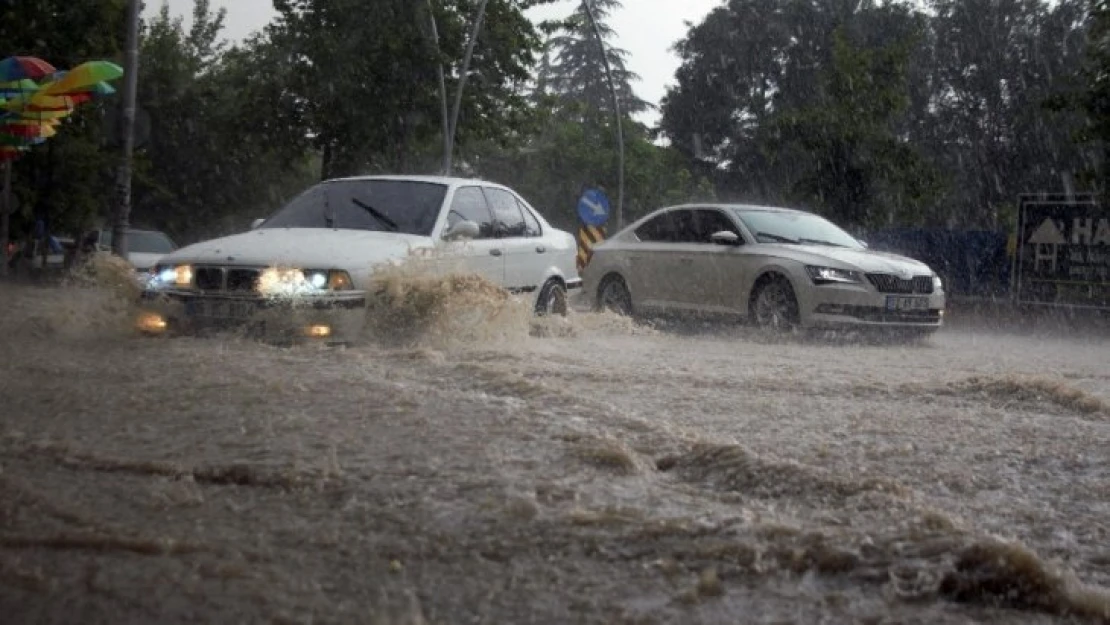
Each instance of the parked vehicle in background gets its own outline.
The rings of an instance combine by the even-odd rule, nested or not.
[[[475,273],[506,289],[530,297],[536,314],[566,313],[567,290],[581,285],[575,263],[576,243],[571,234],[553,227],[517,193],[505,186],[481,180],[417,176],[365,176],[324,181],[307,189],[267,219],[256,221],[251,231],[187,246],[163,258],[153,269],[152,279],[144,294],[145,326],[152,331],[175,328],[186,331],[214,326],[248,326],[270,332],[276,325],[284,335],[350,342],[361,329],[372,279],[382,263],[399,262],[418,252],[438,270]]]
[[[942,281],[928,265],[904,256],[867,250],[866,245],[823,217],[801,210],[740,204],[666,206],[642,218],[594,248],[591,261],[583,271],[584,287],[598,309],[606,308],[627,315],[644,313],[738,315],[766,328],[778,330],[798,328],[888,328],[923,337],[940,328],[946,303]]]
[[[178,249],[177,244],[164,233],[157,230],[131,228],[126,230],[128,247],[127,259],[141,274],[148,274],[161,257]],[[97,252],[112,252],[112,228],[102,228],[91,233],[85,239],[86,246],[94,247]]]

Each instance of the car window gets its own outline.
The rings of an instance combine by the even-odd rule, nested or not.
[[[672,218],[672,212],[668,211],[661,214],[647,221],[637,228],[635,232],[636,236],[642,241],[647,242],[671,242],[675,241],[674,225]]]
[[[703,242],[698,226],[695,220],[695,211],[691,210],[681,209],[672,211],[672,216],[674,227],[674,241],[682,243],[694,243]]]
[[[721,211],[714,209],[697,209],[695,213],[700,242],[711,243],[711,236],[717,232],[724,231],[728,231],[740,236],[737,226]]]
[[[526,224],[521,208],[513,195],[504,190],[490,187],[483,187],[484,191],[493,215],[495,233],[500,237],[520,237],[525,236]]]
[[[523,236],[530,237],[538,237],[542,235],[542,228],[538,220],[526,204],[517,199],[517,201],[525,221],[525,231]]]
[[[491,238],[495,236],[492,216],[485,197],[479,187],[475,186],[457,188],[447,218],[447,228],[452,227],[462,221],[469,220],[479,225],[479,239]]]
[[[339,228],[401,233],[428,236],[435,224],[446,192],[446,185],[404,180],[363,180],[326,181],[312,187],[296,197],[258,228]]]
[[[172,241],[164,234],[160,232],[130,232],[127,236],[127,242],[129,251],[139,253],[144,253],[167,254],[174,251],[176,247]]]

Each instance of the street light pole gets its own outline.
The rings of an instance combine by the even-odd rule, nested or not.
[[[463,64],[460,73],[459,83],[456,92],[454,107],[447,146],[447,154],[445,160],[445,175],[451,176],[453,169],[453,161],[454,145],[463,92],[467,79],[474,48],[482,23],[488,0],[481,0],[467,46]]]
[[[441,117],[443,148],[442,170],[445,175],[449,175],[451,166],[451,153],[452,141],[449,133],[450,127],[447,93],[442,56],[439,40],[438,29],[432,0],[426,0],[435,52],[437,58],[436,63],[441,104]]]
[[[113,228],[112,244],[113,252],[117,255],[127,259],[128,247],[126,232],[129,227],[131,204],[132,159],[134,147],[134,124],[136,113],[136,100],[137,96],[139,29],[141,0],[129,0],[127,27],[126,54],[124,68],[124,86],[121,106],[120,127],[122,154],[117,173],[116,190],[117,194]]]
[[[617,229],[623,228],[623,207],[625,180],[625,162],[623,126],[619,100],[601,31],[593,11],[592,0],[582,0],[582,4],[590,21],[597,40],[610,92],[616,125],[618,145],[618,196],[615,214]]]

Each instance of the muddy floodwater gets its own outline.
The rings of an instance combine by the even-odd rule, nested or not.
[[[458,323],[486,324],[483,331],[416,334],[399,343],[379,321],[377,339],[349,349],[282,348],[234,338],[152,339],[130,335],[113,306],[97,293],[3,287],[0,357],[0,623],[246,623],[1108,623],[1110,614],[1110,344],[1105,335],[953,324],[923,345],[863,345],[821,341],[770,341],[744,329],[661,330],[576,311],[569,319],[532,327],[516,318],[460,314]]]

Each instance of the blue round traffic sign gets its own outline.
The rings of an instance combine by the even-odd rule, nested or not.
[[[604,225],[608,219],[610,212],[610,205],[609,200],[605,194],[601,191],[596,189],[588,189],[581,197],[578,203],[577,210],[579,216],[583,223],[587,225],[596,227]]]

